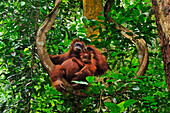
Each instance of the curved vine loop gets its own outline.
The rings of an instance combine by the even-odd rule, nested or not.
[[[54,23],[56,17],[58,13],[60,2],[61,4],[61,0],[55,0],[55,6],[54,8],[47,17],[47,18],[39,28],[37,32],[36,42],[37,50],[38,55],[41,62],[44,67],[47,71],[50,76],[51,74],[52,73],[55,66],[50,59],[50,58],[47,52],[46,45],[46,34],[51,28]],[[74,90],[71,84],[67,82],[63,77],[62,80],[64,84],[63,85],[65,89],[63,92],[65,93],[67,92],[71,94],[77,95],[78,96],[87,97],[88,95],[84,93],[79,90]]]
[[[134,78],[137,78],[139,76],[143,76],[146,71],[147,67],[148,67],[148,63],[149,59],[147,46],[145,40],[141,38],[142,39],[136,39],[134,38],[138,36],[138,35],[134,33],[130,30],[121,25],[118,24],[113,18],[109,17],[108,18],[108,13],[109,13],[111,9],[110,0],[107,0],[105,7],[106,16],[105,14],[105,16],[108,22],[111,22],[116,24],[116,29],[117,29],[121,30],[121,34],[126,38],[130,39],[133,44],[135,44],[135,45],[137,49],[139,61],[139,67],[137,72],[137,76]],[[130,32],[134,35],[132,36],[128,35],[126,32]]]

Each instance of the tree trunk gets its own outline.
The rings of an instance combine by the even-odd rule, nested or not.
[[[159,36],[161,40],[161,48],[164,64],[164,68],[167,81],[169,93],[170,91],[170,0],[152,0],[153,8],[155,12],[156,22],[158,30]]]
[[[103,1],[101,0],[83,0],[83,6],[84,10],[83,8],[84,14],[84,16],[88,19],[92,19],[100,21],[101,23],[101,20],[98,20],[97,16],[98,18],[98,16],[102,16],[104,15],[100,13],[103,11]],[[97,34],[99,34],[99,30],[92,31],[97,27],[95,26],[90,26],[92,27],[87,27],[87,37],[89,37],[93,34],[99,35]],[[101,41],[101,39],[98,39],[98,41]],[[103,28],[103,27],[101,24],[102,28]],[[98,36],[94,37],[95,38]]]

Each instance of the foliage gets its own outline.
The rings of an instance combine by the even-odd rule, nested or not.
[[[114,24],[106,22],[100,22],[93,20],[88,20],[83,17],[82,1],[76,0],[63,0],[60,6],[60,11],[52,28],[47,35],[46,43],[49,54],[61,54],[67,51],[72,40],[77,37],[87,44],[94,44],[97,48],[102,49],[104,46],[108,50],[105,54],[108,62],[112,69],[112,71],[108,71],[106,74],[101,76],[104,82],[96,82],[93,77],[86,78],[91,85],[86,93],[91,94],[88,98],[83,98],[71,95],[64,95],[54,89],[51,84],[50,79],[40,62],[36,53],[35,40],[37,25],[40,26],[45,19],[47,14],[51,11],[54,6],[54,1],[44,0],[36,1],[38,0],[18,0],[16,1],[10,0],[6,2],[2,0],[0,6],[2,7],[0,10],[0,49],[1,53],[0,62],[0,111],[5,112],[56,112],[105,112],[108,110],[115,113],[126,111],[131,112],[166,112],[170,111],[170,105],[164,71],[163,68],[162,56],[160,50],[160,41],[157,34],[154,15],[153,16],[152,6],[149,0],[144,1],[138,0],[131,2],[128,0],[113,0],[111,11],[109,15],[119,23],[140,36],[137,38],[144,38],[148,45],[149,51],[149,65],[145,76],[141,77],[144,80],[134,79],[139,65],[135,46],[127,39],[122,36],[119,31],[114,28]],[[95,30],[99,29],[100,33],[98,37],[102,40],[100,43],[97,39],[93,41],[86,38],[86,31],[84,26],[91,26],[93,25],[97,26]],[[101,20],[107,20],[101,16],[97,18]],[[100,28],[102,23],[106,29]],[[128,89],[127,92],[123,90]]]

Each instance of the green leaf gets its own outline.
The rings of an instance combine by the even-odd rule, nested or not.
[[[21,1],[21,6],[24,6],[25,4],[25,2],[23,1]]]
[[[88,85],[88,83],[84,81],[72,81],[70,82],[81,84]]]
[[[93,76],[90,76],[86,77],[86,80],[90,83],[92,83],[95,79],[95,77]]]
[[[110,55],[113,57],[117,56],[118,53],[116,52],[114,52]]]
[[[126,100],[124,104],[125,109],[126,108],[130,106],[136,102],[138,101],[131,99],[127,100]]]
[[[70,28],[67,30],[71,31],[76,30],[76,24],[72,24]]]
[[[80,36],[86,38],[87,36],[85,34],[79,33],[77,34],[78,38]]]
[[[92,91],[93,91],[94,94],[99,94],[100,88],[98,87],[94,87]]]
[[[55,105],[53,100],[50,101],[52,106],[54,107]]]
[[[98,18],[97,16],[98,20],[104,20],[105,22],[106,18],[103,16],[98,16]]]
[[[86,98],[85,99],[82,105],[82,108],[86,108],[88,104],[89,105],[92,101],[92,99],[88,97]]]
[[[122,102],[117,105],[120,109],[120,113],[121,113],[127,109],[127,108],[124,107],[125,101]]]
[[[83,33],[87,34],[85,33],[87,33],[87,29],[86,29],[83,27],[79,27],[78,30],[78,32]]]
[[[113,112],[114,110],[114,113],[119,113],[120,111],[120,107],[118,106],[114,103],[108,102],[106,102],[104,103],[106,107],[109,107],[107,108]]]
[[[158,103],[157,102],[153,102],[153,103],[150,104],[152,105],[157,105]]]
[[[45,14],[47,14],[47,13],[44,9],[40,8],[40,11]]]

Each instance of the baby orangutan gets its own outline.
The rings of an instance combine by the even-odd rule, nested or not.
[[[85,50],[87,51],[80,54],[81,61],[78,59],[74,57],[71,59],[76,62],[77,62],[77,64],[81,67],[83,67],[80,71],[75,73],[74,76],[76,76],[72,78],[72,81],[85,81],[87,76],[93,76],[96,71],[96,67],[93,61],[94,61],[93,58],[93,52],[91,51]],[[73,87],[78,86],[78,84],[74,84]]]

